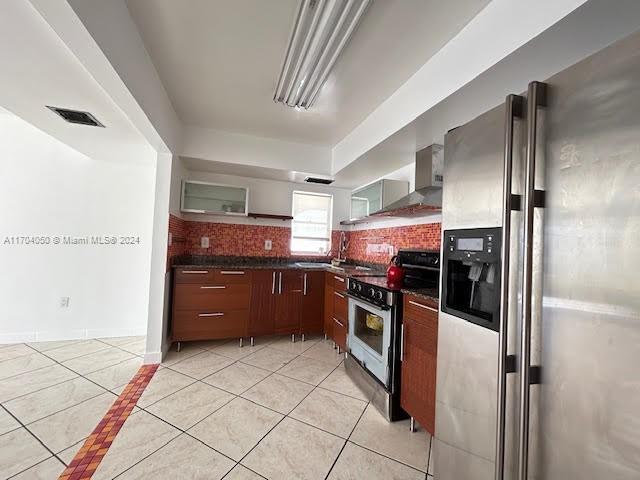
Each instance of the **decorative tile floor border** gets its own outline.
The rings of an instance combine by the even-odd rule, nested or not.
[[[60,476],[58,480],[85,480],[90,479],[104,457],[116,436],[135,406],[140,397],[160,365],[154,365],[143,365],[129,383],[84,443],[69,465]]]

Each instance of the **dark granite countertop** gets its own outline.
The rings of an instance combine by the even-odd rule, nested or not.
[[[173,259],[172,268],[235,268],[258,269],[299,269],[307,271],[328,271],[339,275],[352,276],[377,276],[386,275],[383,267],[375,264],[369,265],[361,265],[349,263],[336,267],[330,266],[330,258],[290,258],[270,257],[206,256],[183,256]],[[303,265],[306,264],[317,264],[315,265]]]
[[[420,298],[431,302],[435,304],[436,306],[439,305],[439,290],[434,288],[414,289],[408,289],[404,288],[401,290],[403,294],[415,295],[415,296]]]

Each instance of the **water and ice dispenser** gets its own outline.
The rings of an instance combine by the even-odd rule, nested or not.
[[[499,330],[500,303],[501,239],[501,228],[479,228],[475,229],[451,230],[444,231],[443,242],[442,311],[464,319],[481,326],[497,331]]]

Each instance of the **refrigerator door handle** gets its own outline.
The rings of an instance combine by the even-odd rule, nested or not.
[[[538,108],[546,106],[546,84],[539,82],[531,82],[528,87],[527,122],[527,133],[524,206],[525,210],[524,221],[524,254],[522,304],[521,355],[519,367],[520,379],[520,388],[519,429],[517,479],[522,480],[527,480],[528,471],[530,388],[532,382],[530,365],[531,361],[532,303],[533,266],[534,208],[544,206],[544,195],[535,190],[536,153],[538,122]]]
[[[509,290],[510,264],[511,212],[520,209],[519,197],[512,194],[514,136],[514,123],[517,118],[522,118],[524,109],[524,97],[511,94],[506,97],[506,108],[504,138],[503,204],[502,221],[502,249],[500,313],[497,397],[496,453],[495,464],[495,480],[504,480],[505,439],[506,405],[506,376],[514,370],[508,363],[508,320],[510,289]]]

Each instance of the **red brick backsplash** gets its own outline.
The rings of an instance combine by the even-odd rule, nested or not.
[[[291,229],[286,227],[240,224],[214,223],[207,222],[187,221],[187,254],[196,255],[250,256],[279,257],[285,257],[290,256],[290,243]],[[209,237],[209,248],[201,248],[201,237]],[[264,241],[268,239],[272,240],[272,250],[264,250]]]
[[[170,261],[173,257],[185,254],[187,250],[187,222],[179,217],[169,214],[169,232],[172,238],[172,243],[168,246],[167,257],[167,269],[170,269]]]
[[[169,231],[172,235],[173,241],[168,250],[168,264],[172,257],[179,255],[211,255],[265,257],[291,257],[290,246],[291,230],[289,226],[276,226],[186,221],[170,214],[169,223]],[[397,227],[382,228],[345,232],[349,243],[346,257],[351,260],[369,263],[388,263],[389,253],[367,253],[367,244],[391,244],[396,252],[400,248],[440,249],[441,223]],[[341,232],[333,230],[330,256],[336,256]],[[202,236],[209,237],[209,248],[200,248]],[[263,242],[269,238],[272,242],[272,250],[265,250]]]
[[[353,231],[348,233],[349,241],[349,246],[347,250],[347,258],[351,260],[368,263],[387,263],[390,259],[390,253],[367,253],[368,244],[383,244],[392,245],[396,254],[398,249],[405,248],[415,248],[431,250],[439,250],[441,242],[441,223],[432,223],[397,227],[381,228]]]

